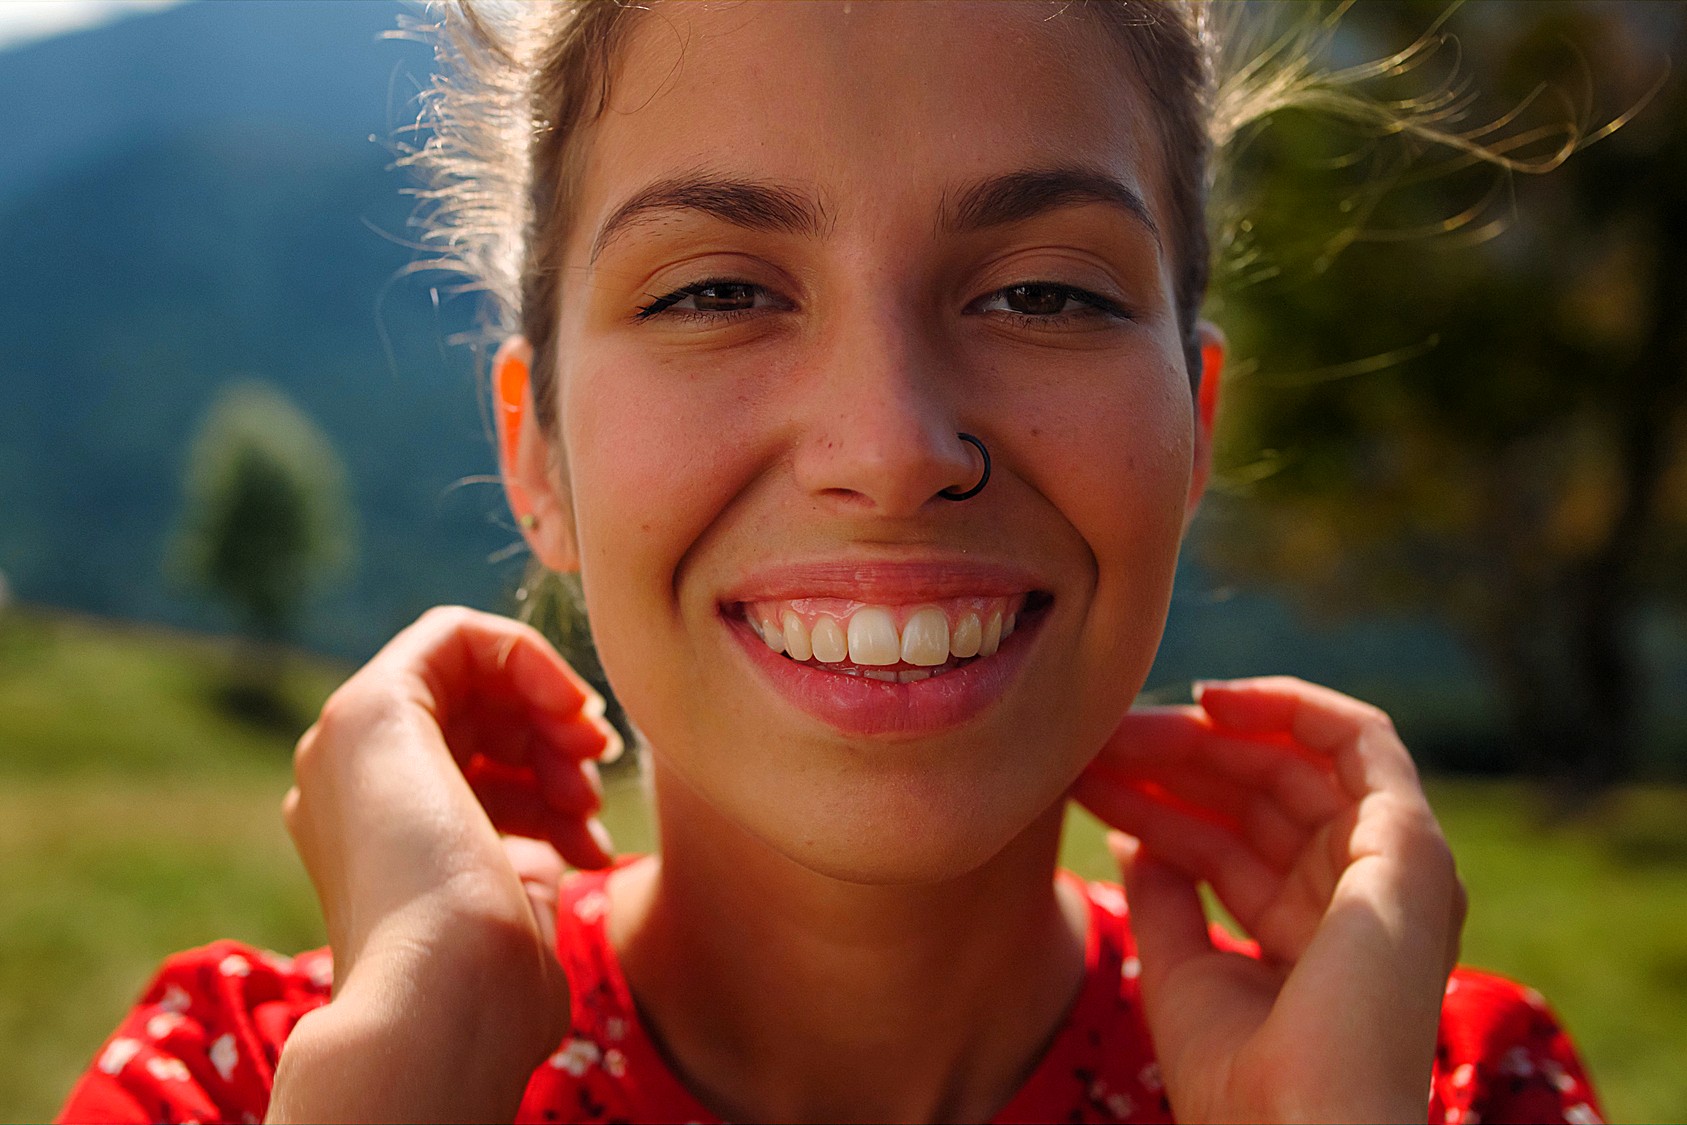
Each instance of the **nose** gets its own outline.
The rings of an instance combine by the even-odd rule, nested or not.
[[[803,412],[808,418],[795,455],[796,481],[806,493],[838,509],[889,517],[911,516],[929,504],[942,504],[939,492],[964,493],[980,479],[981,455],[957,435],[964,425],[958,409],[966,388],[964,376],[933,328],[906,311],[887,311],[837,323],[818,340],[807,380],[812,395]]]

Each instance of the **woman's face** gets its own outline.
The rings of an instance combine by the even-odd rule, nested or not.
[[[1140,690],[1160,637],[1181,535],[1205,457],[1172,304],[1171,236],[1148,105],[1099,22],[1043,5],[664,4],[637,18],[615,71],[610,107],[587,138],[576,220],[565,254],[557,357],[561,481],[573,509],[587,602],[606,670],[657,754],[665,782],[689,787],[699,806],[816,871],[866,882],[938,879],[976,868],[1054,807]],[[961,503],[939,495],[974,484],[981,462],[959,431],[983,440],[994,464],[987,488]]]

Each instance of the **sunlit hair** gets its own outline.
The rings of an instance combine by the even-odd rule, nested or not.
[[[421,265],[460,274],[465,287],[487,294],[486,325],[497,336],[520,331],[533,344],[536,409],[547,431],[555,421],[554,337],[559,308],[560,263],[580,172],[580,135],[606,108],[617,49],[635,15],[651,11],[628,0],[460,0],[433,3],[406,33],[433,41],[437,72],[422,95],[417,140],[400,159],[420,174],[422,240],[430,255]],[[1338,69],[1320,68],[1343,4],[1324,17],[1316,6],[1246,4],[1224,0],[1072,0],[1051,5],[1058,17],[1102,19],[1156,109],[1154,117],[1166,172],[1174,262],[1174,297],[1191,379],[1200,377],[1196,325],[1208,284],[1213,241],[1226,242],[1230,230],[1210,231],[1208,196],[1226,152],[1252,125],[1284,109],[1312,110],[1355,122],[1380,134],[1403,134],[1504,169],[1536,172],[1553,167],[1589,137],[1568,113],[1542,129],[1511,129],[1517,112],[1474,128],[1458,129],[1470,98],[1454,77],[1425,95],[1391,100],[1366,95],[1365,84],[1419,67],[1442,42],[1435,26],[1403,51],[1371,63]]]

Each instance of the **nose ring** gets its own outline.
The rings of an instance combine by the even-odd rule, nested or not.
[[[941,490],[938,494],[942,499],[953,501],[962,501],[970,498],[981,492],[989,480],[991,472],[991,460],[987,449],[982,441],[975,436],[967,433],[957,433],[960,439],[976,448],[982,456],[983,462],[982,472],[976,483],[970,488],[963,491],[956,491],[952,488]]]

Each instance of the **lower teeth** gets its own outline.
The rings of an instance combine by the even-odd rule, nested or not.
[[[906,669],[897,671],[853,665],[833,664],[811,661],[802,661],[806,666],[835,673],[885,682],[908,683],[917,682],[943,674],[962,666],[962,662],[952,662],[932,668]]]

